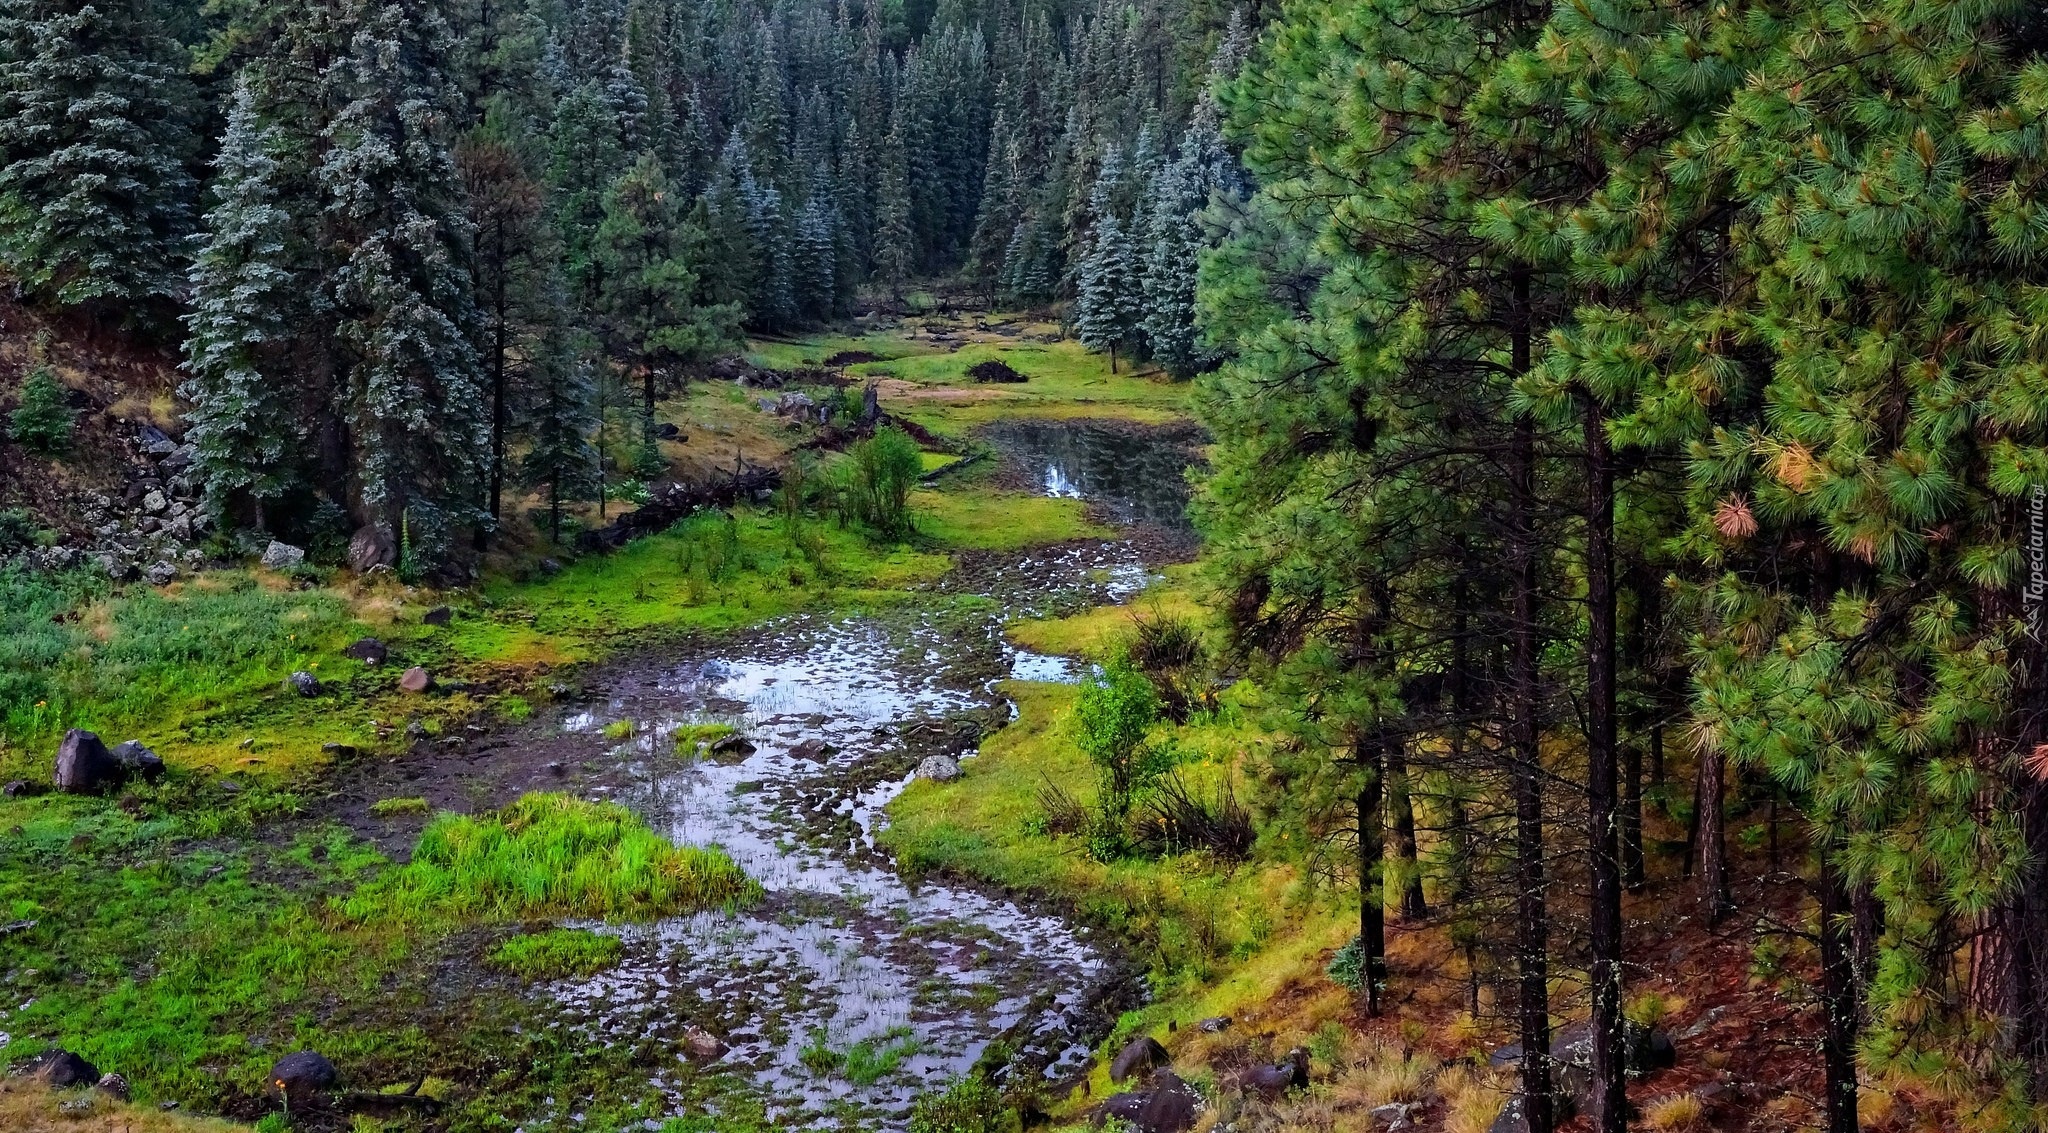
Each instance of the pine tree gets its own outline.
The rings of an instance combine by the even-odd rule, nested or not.
[[[22,384],[19,401],[9,417],[9,435],[19,444],[29,450],[45,454],[60,454],[70,447],[76,415],[68,403],[68,392],[48,365],[38,364],[27,373]]]
[[[194,96],[177,45],[164,34],[148,0],[8,0],[0,6],[0,224],[0,254],[19,283],[47,301],[106,312],[120,304],[161,302],[177,294],[180,269],[188,257],[196,186],[185,164],[196,149],[190,117]]]
[[[1137,247],[1117,209],[1117,198],[1124,189],[1124,170],[1118,153],[1107,154],[1091,195],[1095,222],[1081,266],[1074,318],[1080,341],[1090,349],[1108,351],[1114,374],[1119,348],[1135,353],[1139,346],[1144,314],[1143,279]]]
[[[262,508],[303,483],[307,472],[299,454],[308,432],[295,370],[296,321],[304,306],[288,249],[293,220],[277,203],[279,166],[274,154],[282,143],[275,125],[260,120],[253,91],[246,79],[238,84],[215,163],[214,206],[206,215],[205,243],[191,270],[192,296],[186,322],[186,379],[179,391],[190,405],[188,438],[196,448],[195,466],[210,510],[220,519],[233,514],[240,499],[254,506],[260,529]]]
[[[487,394],[473,337],[479,322],[472,289],[472,233],[463,210],[460,180],[451,157],[452,125],[460,119],[459,98],[447,80],[448,29],[432,7],[391,2],[366,6],[341,78],[351,96],[325,132],[331,146],[318,172],[329,199],[325,224],[339,256],[331,283],[346,360],[347,419],[352,442],[352,485],[364,522],[381,524],[413,557],[401,569],[422,569],[441,560],[456,528],[482,523],[489,458]]]
[[[839,292],[836,283],[838,276],[839,225],[836,213],[822,193],[815,193],[798,215],[793,270],[796,289],[796,306],[802,317],[813,320],[828,320],[834,314]]]
[[[655,401],[660,383],[677,364],[709,355],[732,342],[741,312],[731,307],[699,307],[695,299],[698,289],[697,270],[683,258],[686,248],[703,240],[701,234],[686,232],[679,216],[679,202],[654,154],[646,153],[608,190],[604,202],[605,217],[595,239],[595,254],[602,269],[603,289],[600,295],[606,351],[642,380],[642,463],[650,461],[656,449]]]
[[[592,497],[600,491],[598,452],[589,439],[598,419],[593,404],[595,394],[588,349],[578,349],[572,335],[559,326],[551,326],[537,343],[529,381],[530,399],[528,414],[530,443],[518,466],[524,484],[542,490],[548,502],[549,540],[560,543],[563,506]]]
[[[876,196],[876,220],[874,268],[877,279],[886,286],[891,296],[901,302],[904,284],[915,268],[914,232],[912,228],[906,144],[900,118],[893,118],[882,147],[882,162]]]

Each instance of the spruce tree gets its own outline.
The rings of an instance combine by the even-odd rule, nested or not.
[[[60,454],[70,448],[76,415],[69,405],[67,390],[47,364],[38,364],[30,369],[23,380],[17,405],[9,415],[9,434],[15,442],[29,450],[47,455]]]
[[[452,128],[462,115],[458,96],[447,78],[448,31],[436,7],[392,1],[362,8],[350,55],[338,65],[349,97],[325,132],[330,145],[318,172],[329,201],[324,224],[337,257],[330,284],[345,361],[346,416],[352,445],[352,488],[363,522],[380,524],[405,547],[404,569],[423,569],[441,560],[456,529],[487,521],[484,510],[489,458],[487,394],[474,337],[480,321],[473,294],[473,233],[464,212],[460,179],[451,156]]]
[[[594,497],[601,489],[597,450],[589,438],[598,421],[594,405],[595,392],[589,348],[580,349],[572,333],[555,324],[535,343],[532,370],[528,378],[529,401],[527,418],[530,442],[518,465],[523,484],[541,490],[547,500],[549,540],[560,543],[562,511],[567,505]]]
[[[196,149],[191,123],[194,99],[179,47],[164,34],[149,0],[6,0],[0,7],[0,254],[18,283],[46,301],[108,313],[125,304],[163,302],[179,292],[179,272],[189,257],[197,187],[185,165]]]
[[[1118,349],[1133,353],[1139,348],[1145,311],[1142,273],[1135,235],[1127,231],[1127,220],[1118,215],[1118,198],[1124,188],[1124,169],[1119,155],[1113,150],[1105,159],[1091,195],[1095,220],[1080,267],[1074,319],[1080,341],[1090,349],[1109,352],[1112,374],[1116,371]]]
[[[252,506],[260,529],[264,506],[303,484],[307,473],[301,450],[309,432],[296,371],[297,318],[305,308],[289,250],[293,218],[277,204],[279,165],[274,155],[283,142],[275,126],[261,119],[247,78],[238,84],[214,166],[213,206],[206,215],[204,243],[190,273],[192,291],[187,322],[185,380],[179,391],[190,405],[188,439],[196,448],[195,465],[209,508],[218,519],[233,516],[242,500]]]

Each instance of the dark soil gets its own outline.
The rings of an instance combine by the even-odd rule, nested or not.
[[[823,364],[833,367],[840,367],[886,360],[882,356],[868,351],[853,350],[838,352],[826,358]]]
[[[1001,360],[991,359],[977,364],[967,370],[967,376],[978,382],[985,383],[1006,383],[1010,384],[1025,383],[1028,377]]]

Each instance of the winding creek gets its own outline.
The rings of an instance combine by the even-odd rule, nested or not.
[[[721,846],[766,888],[766,900],[742,913],[712,912],[640,926],[586,926],[622,937],[625,959],[599,977],[547,987],[559,1024],[591,1041],[639,1043],[678,1053],[656,1081],[681,1109],[707,1104],[691,1084],[704,1074],[733,1075],[782,1127],[901,1128],[916,1094],[975,1065],[999,1038],[1009,1053],[1001,1072],[1063,1079],[1085,1068],[1089,1048],[1132,994],[1134,976],[1085,930],[1049,910],[949,881],[908,882],[874,840],[886,805],[908,782],[918,760],[935,753],[963,755],[1011,714],[1000,680],[1074,680],[1070,661],[1016,651],[1001,636],[1004,621],[1128,599],[1185,540],[1187,438],[1104,424],[1028,422],[994,426],[986,434],[1018,477],[1049,494],[1077,497],[1122,529],[1122,537],[971,561],[924,599],[862,615],[797,615],[730,642],[650,659],[560,720],[563,730],[592,737],[613,721],[632,720],[636,733],[610,750],[621,772],[592,790],[632,806],[679,842]],[[805,1049],[846,1052],[859,1044],[896,1062],[878,1076],[808,1069]],[[753,749],[715,756],[701,742],[676,743],[677,729],[709,723],[733,725]],[[718,1058],[689,1061],[682,1038],[691,1026],[717,1034],[729,1048]]]

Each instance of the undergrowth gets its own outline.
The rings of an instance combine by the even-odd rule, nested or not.
[[[596,933],[586,929],[554,929],[507,938],[488,957],[493,964],[525,979],[540,981],[573,977],[586,978],[617,964],[624,947],[617,937]]]

